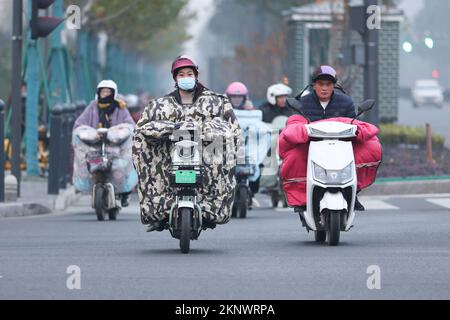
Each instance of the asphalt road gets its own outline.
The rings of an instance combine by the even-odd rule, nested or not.
[[[425,127],[426,123],[430,123],[434,132],[446,137],[446,146],[450,149],[450,129],[448,125],[450,120],[450,103],[446,102],[442,108],[438,108],[434,106],[422,106],[415,109],[410,99],[401,99],[399,103],[399,123],[402,124],[414,126]]]
[[[301,229],[298,217],[285,209],[269,210],[266,198],[260,198],[261,208],[251,211],[247,220],[234,220],[229,224],[203,234],[200,240],[192,244],[192,252],[188,255],[180,254],[177,240],[171,239],[169,232],[148,234],[140,223],[136,204],[125,210],[116,222],[97,222],[88,204],[89,198],[83,198],[74,208],[63,214],[25,218],[0,219],[0,299],[187,299],[191,300],[216,299],[258,299],[450,299],[450,195],[414,197],[366,198],[362,202],[370,209],[365,213],[358,214],[354,229],[342,236],[342,243],[338,248],[314,243],[312,235]],[[67,289],[67,267],[77,265],[81,271],[81,290]],[[369,266],[379,267],[381,290],[368,290]]]

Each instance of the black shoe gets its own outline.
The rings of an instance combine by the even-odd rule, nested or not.
[[[216,223],[211,221],[207,219],[203,219],[202,222],[203,226],[202,224],[203,229],[211,229],[211,230],[216,228],[217,224]]]
[[[127,194],[122,194],[121,199],[121,204],[123,208],[125,208],[129,206],[129,195]]]
[[[166,222],[160,221],[155,221],[157,222],[152,222],[148,225],[147,232],[155,232],[153,231],[161,232],[165,230],[165,226]]]
[[[357,196],[355,202],[355,208],[354,206],[355,211],[365,211],[365,208],[359,201]]]
[[[298,213],[302,212],[306,212],[307,209],[306,206],[300,206],[302,207],[297,207],[295,208],[295,212],[299,212]]]

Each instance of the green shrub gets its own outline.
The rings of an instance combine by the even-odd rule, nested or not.
[[[424,126],[423,128],[417,127],[412,127],[393,124],[382,124],[380,127],[380,139],[382,143],[392,145],[405,144],[425,146],[426,142],[426,131]],[[445,143],[445,138],[442,136],[433,133],[432,137],[433,145],[437,147],[443,147]]]

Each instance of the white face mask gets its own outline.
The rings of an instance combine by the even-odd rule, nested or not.
[[[197,82],[195,78],[191,77],[186,77],[178,79],[177,83],[179,88],[185,91],[192,91],[195,87]]]

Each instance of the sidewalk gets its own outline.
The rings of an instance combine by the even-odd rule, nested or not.
[[[402,195],[429,194],[450,194],[450,179],[447,177],[443,178],[435,177],[436,178],[430,177],[428,178],[390,179],[381,179],[366,190],[362,191],[361,195],[367,196]]]
[[[60,194],[57,196],[52,196],[47,194],[47,178],[32,178],[24,177],[21,186],[21,198],[16,202],[4,203],[0,203],[0,218],[5,217],[17,217],[37,215],[48,214],[57,211],[64,211],[69,207],[80,197],[72,186],[68,186],[67,190],[60,190]]]

